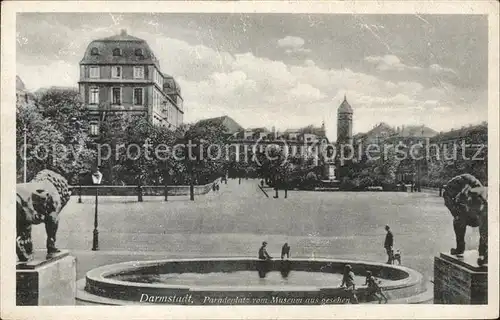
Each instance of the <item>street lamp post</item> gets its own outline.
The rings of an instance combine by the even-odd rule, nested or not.
[[[93,242],[92,251],[96,251],[99,250],[99,246],[98,235],[99,235],[98,228],[98,186],[101,182],[102,178],[102,174],[97,167],[96,173],[95,171],[92,175],[92,178],[93,182],[96,186],[95,201],[95,208],[94,223],[93,238]]]
[[[78,203],[82,203],[82,185],[81,176],[79,172],[78,176],[79,192]],[[74,125],[76,130],[78,130],[81,128],[82,124],[76,117],[72,117],[70,120],[72,125]],[[78,143],[79,142],[77,139],[77,135],[75,135],[74,138],[74,142]]]
[[[24,124],[23,131],[24,148],[23,149],[23,161],[24,159],[23,168],[23,182],[26,183],[27,181],[27,149],[26,151],[27,145],[27,128],[26,124]]]
[[[141,176],[140,174],[138,181],[138,185],[137,189],[138,195],[138,202],[143,202],[143,196],[142,181]]]
[[[79,183],[79,194],[78,203],[82,203],[82,185],[81,176],[78,177]]]
[[[190,200],[193,201],[194,201],[194,175],[193,168],[191,165],[191,169],[190,176],[191,174],[190,181]]]
[[[196,159],[189,159],[190,179],[190,200],[193,201],[195,200],[194,195],[194,191],[195,175],[194,170],[195,172],[195,161],[197,161],[198,160],[197,153],[196,153],[195,158]],[[198,152],[198,151],[196,148],[195,152]]]
[[[165,196],[165,201],[168,201],[168,168],[169,167],[165,166],[165,170],[163,176],[163,181],[165,185],[165,192],[164,190]]]
[[[288,181],[287,168],[285,168],[284,177],[284,197],[286,200],[288,193]]]

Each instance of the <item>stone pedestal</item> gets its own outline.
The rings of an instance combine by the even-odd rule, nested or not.
[[[441,253],[439,257],[435,257],[434,264],[434,304],[488,304],[488,273],[487,266],[481,267],[477,265],[478,252],[474,251],[466,251],[463,258],[458,258],[449,254]]]
[[[69,251],[63,251],[52,258],[48,260],[45,259],[46,251],[36,251],[33,260],[28,262],[18,262],[16,266],[16,304],[19,306],[52,306],[75,305],[76,283],[76,259],[69,255]]]

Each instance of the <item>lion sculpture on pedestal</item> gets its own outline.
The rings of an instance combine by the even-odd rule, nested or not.
[[[451,248],[451,254],[461,258],[465,250],[465,235],[467,226],[474,227],[479,227],[480,238],[478,251],[479,255],[477,262],[480,266],[487,264],[488,260],[488,216],[487,187],[483,186],[479,180],[470,174],[462,174],[451,179],[445,186],[443,195],[445,204],[454,218],[453,225],[456,238],[456,248]]]
[[[33,245],[31,235],[32,225],[44,223],[47,237],[46,244],[48,260],[60,251],[55,245],[59,219],[59,213],[69,200],[71,195],[68,183],[66,179],[60,175],[50,170],[42,170],[28,183],[17,184],[16,190],[17,194],[16,214],[17,222],[16,252],[19,260],[23,262],[33,259]]]

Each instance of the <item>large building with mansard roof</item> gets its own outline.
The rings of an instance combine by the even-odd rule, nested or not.
[[[123,29],[120,34],[101,39],[94,40],[88,45],[83,58],[80,62],[80,71],[79,90],[86,106],[90,109],[93,116],[90,130],[92,135],[99,135],[99,123],[110,113],[117,112],[127,112],[145,115],[151,123],[174,129],[183,123],[183,117],[184,113],[182,96],[180,87],[173,77],[165,74],[161,71],[159,61],[146,41],[130,35]]]

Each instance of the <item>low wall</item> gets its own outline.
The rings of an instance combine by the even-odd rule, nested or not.
[[[138,196],[138,186],[131,186],[133,185],[125,186],[101,185],[98,188],[99,195],[106,196]],[[164,186],[141,186],[142,194],[144,196],[163,196],[165,188]],[[168,186],[168,196],[176,196],[189,195],[190,191],[190,185],[180,185],[178,186]],[[212,182],[204,185],[194,185],[194,195],[202,195],[207,193],[212,189],[214,184],[216,185],[220,184],[220,178]],[[81,195],[95,195],[96,186],[81,186]],[[72,195],[77,197],[80,193],[80,186],[71,186]]]
[[[280,271],[285,263],[291,269],[298,271],[334,273],[342,274],[345,266],[349,262],[354,273],[365,276],[368,269],[376,277],[393,281],[408,279],[409,275],[408,270],[404,268],[380,263],[370,263],[355,261],[346,261],[297,259],[283,260],[268,260],[229,258],[222,258],[220,259],[190,259],[167,261],[159,261],[152,263],[146,262],[133,267],[129,267],[125,269],[120,269],[118,264],[117,272],[111,270],[107,273],[101,274],[105,277],[111,277],[117,275],[158,274],[179,273],[185,273],[183,272],[196,273],[229,272],[239,271],[258,270],[260,265],[265,265],[268,271]]]
[[[347,291],[340,287],[340,283],[326,283],[322,286],[287,287],[280,285],[265,285],[253,287],[246,286],[243,278],[241,286],[225,286],[173,285],[161,283],[147,283],[123,281],[112,278],[116,275],[137,275],[179,273],[190,272],[197,273],[228,272],[246,270],[259,272],[259,276],[262,278],[261,272],[266,273],[270,271],[279,271],[287,277],[290,271],[305,271],[309,272],[342,273],[347,263],[351,265],[355,274],[365,276],[368,269],[377,277],[388,280],[382,287],[389,299],[410,298],[423,292],[422,281],[422,275],[416,271],[403,267],[378,263],[342,260],[318,259],[313,260],[303,259],[263,261],[255,259],[243,258],[211,258],[204,259],[161,260],[155,261],[133,261],[103,266],[89,271],[84,279],[78,281],[78,289],[77,299],[96,303],[120,305],[141,302],[152,302],[143,298],[161,296],[187,296],[191,301],[186,304],[200,305],[205,304],[206,297],[213,298],[231,299],[242,298],[249,299],[250,304],[273,304],[275,299],[295,299],[292,304],[335,304],[339,301],[348,301],[351,297]],[[366,302],[366,286],[360,285],[357,289],[360,301]],[[219,302],[216,304],[246,304],[248,303],[234,302]],[[184,304],[184,302],[178,301],[173,304]]]

